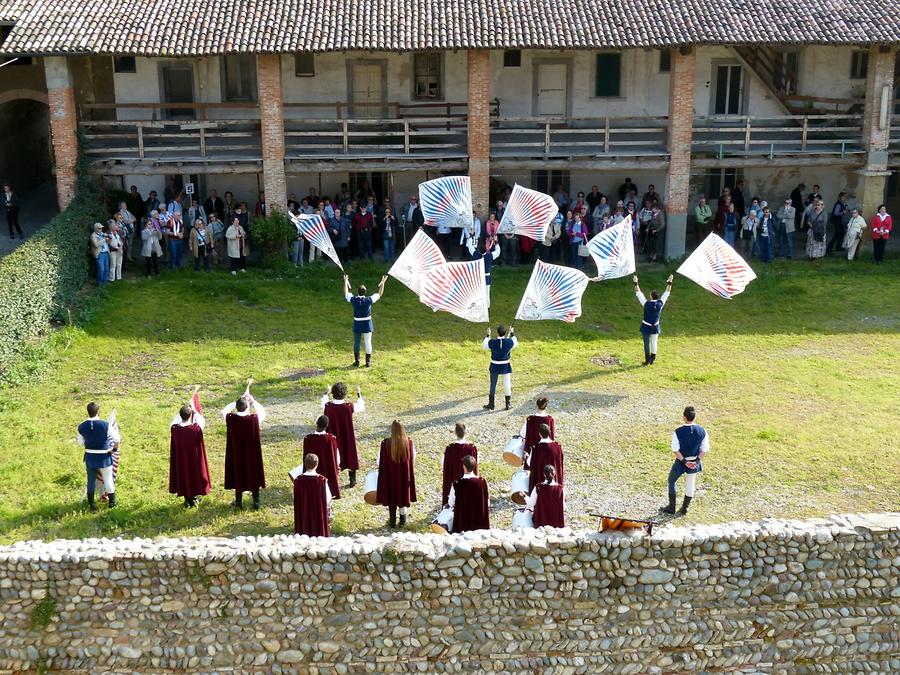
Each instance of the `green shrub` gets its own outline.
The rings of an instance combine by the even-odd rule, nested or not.
[[[253,245],[259,248],[263,265],[271,265],[286,260],[290,243],[296,238],[296,229],[287,216],[279,212],[275,213],[267,218],[256,218],[253,222],[251,229]]]
[[[25,352],[31,343],[46,332],[51,322],[65,320],[67,308],[87,280],[89,269],[89,236],[93,222],[106,220],[104,194],[95,181],[84,177],[79,182],[75,197],[68,208],[56,216],[27,242],[0,261],[0,382],[13,362]]]

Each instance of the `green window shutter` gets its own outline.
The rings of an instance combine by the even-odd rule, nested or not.
[[[620,90],[621,80],[621,54],[617,53],[600,53],[596,55],[596,71],[595,96],[600,97],[619,97],[621,94]]]

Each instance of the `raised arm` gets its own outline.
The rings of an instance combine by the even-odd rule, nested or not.
[[[267,416],[267,411],[255,398],[251,397],[250,402],[255,412],[260,423],[264,422]]]
[[[646,303],[646,299],[639,286],[638,276],[633,274],[632,278],[635,294],[638,301],[642,306]]]
[[[388,279],[388,275],[384,275],[381,280],[379,286],[378,292],[380,296],[383,296],[386,283]]]
[[[669,297],[671,293],[674,277],[674,275],[670,274],[666,282],[666,288],[661,297],[662,304],[665,304]]]
[[[486,350],[490,349],[489,344],[489,342],[491,338],[491,333],[489,327],[486,331],[486,333],[482,343],[482,347],[485,351]]]
[[[343,277],[343,292],[344,296],[350,295],[350,284],[349,277],[346,273]]]

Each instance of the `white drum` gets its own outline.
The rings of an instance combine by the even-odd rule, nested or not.
[[[530,471],[520,470],[514,473],[511,480],[511,499],[515,504],[524,505],[528,494]]]
[[[377,495],[378,477],[379,473],[377,469],[367,472],[364,484],[364,501],[371,505],[376,505]]]
[[[448,534],[452,531],[454,515],[453,509],[448,506],[443,508],[437,516],[432,522],[432,531],[439,534]]]
[[[503,459],[509,464],[516,467],[522,467],[524,460],[524,438],[515,435],[507,444],[502,455]]]
[[[533,516],[531,511],[527,509],[518,509],[513,513],[512,524],[512,529],[534,529],[533,520]]]

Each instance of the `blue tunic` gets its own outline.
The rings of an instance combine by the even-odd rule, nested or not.
[[[640,332],[644,334],[660,334],[660,315],[665,303],[660,299],[657,300],[649,300],[644,303],[643,308],[643,319],[640,328]]]
[[[684,458],[684,462],[676,458],[675,464],[680,467],[680,473],[685,473],[692,474],[702,471],[702,465],[700,461],[700,452],[703,441],[706,436],[705,430],[702,426],[694,424],[687,424],[679,427],[674,431],[679,443],[679,451]],[[697,462],[697,467],[693,469],[688,468],[684,463],[689,462]]]
[[[371,317],[372,308],[374,301],[371,296],[357,296],[351,297],[350,301],[353,311],[353,332],[361,334],[373,332],[373,323]]]
[[[113,465],[112,458],[107,442],[108,432],[108,423],[103,420],[86,420],[78,426],[78,432],[85,441],[84,461],[88,469],[95,470]]]
[[[492,251],[482,252],[475,250],[471,255],[472,260],[476,261],[480,258],[484,260],[485,280],[487,286],[491,286],[491,277],[492,267],[495,259]]]
[[[511,352],[515,344],[512,338],[493,338],[488,341],[488,347],[491,353],[491,357],[490,372],[498,374],[508,374],[512,372],[510,361],[511,357]]]

